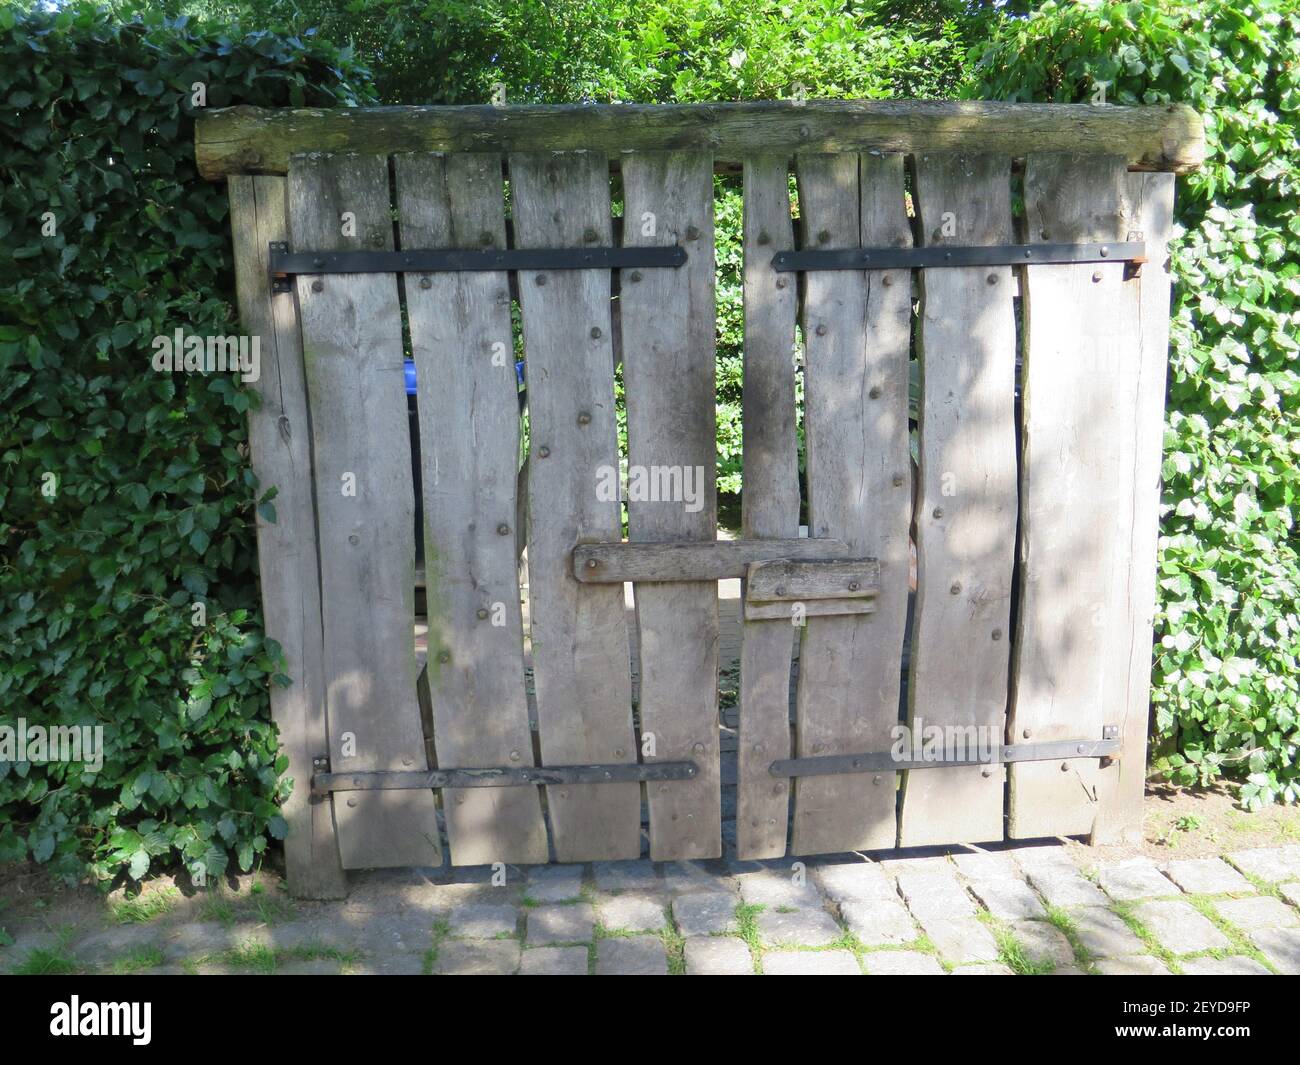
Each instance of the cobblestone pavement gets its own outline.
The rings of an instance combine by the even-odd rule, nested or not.
[[[1086,849],[1036,846],[868,861],[855,855],[800,861],[669,863],[642,861],[583,865],[386,871],[356,875],[347,902],[294,903],[273,878],[245,877],[232,889],[188,895],[159,881],[134,900],[118,894],[79,916],[58,911],[8,922],[0,941],[0,970],[191,974],[246,973],[355,974],[827,974],[1081,975],[1086,974],[1300,974],[1300,844],[1158,863],[1145,858],[1092,866]]]

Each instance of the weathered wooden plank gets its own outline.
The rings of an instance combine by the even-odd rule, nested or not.
[[[851,553],[843,540],[831,537],[793,538],[723,540],[700,542],[643,543],[621,542],[580,544],[572,551],[572,569],[575,577],[585,583],[611,583],[665,581],[710,581],[745,577],[750,563],[773,559],[803,559],[810,560],[843,558]]]
[[[673,105],[604,105],[454,106],[312,109],[262,109],[240,106],[201,114],[196,121],[195,148],[200,173],[210,180],[241,172],[284,172],[293,153],[323,151],[385,154],[406,151],[516,152],[589,150],[611,154],[623,151],[693,150],[710,152],[719,163],[738,163],[752,155],[798,152],[909,152],[947,150],[979,150],[1023,157],[1027,152],[1086,150],[1121,154],[1133,168],[1182,172],[1197,168],[1205,157],[1201,118],[1187,105],[1137,107],[961,101],[815,100]]]
[[[782,559],[751,563],[747,572],[746,599],[750,601],[798,601],[808,599],[841,599],[874,597],[878,587],[880,567],[876,559],[843,559],[823,561],[796,561]]]
[[[1124,279],[1120,263],[1034,266],[1026,270],[1019,613],[1012,672],[1011,736],[1032,742],[1101,738],[1103,725],[1118,724],[1128,698],[1133,632],[1127,586],[1132,552],[1136,412],[1142,341],[1138,326],[1136,291]],[[1121,239],[1126,176],[1121,158],[1099,156],[1030,155],[1025,174],[1026,212],[1030,241],[1089,241]],[[1118,769],[1102,769],[1094,758],[1058,763],[1024,763],[1011,767],[1009,834],[1014,838],[1091,833],[1098,811],[1098,791]]]
[[[288,240],[285,179],[280,177],[232,177],[229,186],[238,304],[244,331],[260,338],[260,375],[251,385],[262,401],[249,415],[251,464],[262,491],[277,488],[274,522],[258,515],[256,524],[266,633],[281,645],[291,686],[271,685],[271,708],[294,789],[281,808],[289,828],[284,845],[290,893],[304,899],[346,898],[346,879],[341,866],[332,803],[311,799],[309,787],[314,758],[328,752],[316,529],[311,480],[311,446],[301,343],[293,297],[271,295],[267,267],[269,242]]]
[[[898,714],[901,653],[906,610],[910,500],[907,405],[910,296],[907,271],[831,272],[808,274],[803,309],[806,344],[805,411],[810,532],[845,539],[853,556],[878,557],[882,569],[876,614],[809,618],[803,633],[797,699],[797,757],[888,749]],[[805,246],[847,247],[885,243],[907,246],[911,238],[904,210],[903,170],[900,156],[799,156],[797,163]],[[800,854],[892,847],[897,839],[895,773],[809,777],[796,781],[792,849]]]
[[[404,282],[420,415],[428,628],[428,675],[439,767],[530,767],[534,762],[527,712],[516,544],[519,417],[507,275],[503,273],[405,274]],[[448,156],[397,155],[395,165],[400,240],[403,247],[503,248],[505,237],[501,158],[496,155],[461,154]],[[446,789],[442,797],[452,864],[546,863],[548,844],[538,788]]]
[[[922,377],[919,488],[916,523],[918,573],[909,688],[909,722],[915,736],[936,725],[965,740],[977,735],[996,748],[1005,732],[1011,594],[1017,519],[1017,478],[1014,404],[1016,341],[1012,267],[966,267],[920,270],[922,306],[918,345]],[[916,191],[922,241],[927,244],[1003,244],[1013,241],[1009,157],[947,154],[916,157]],[[904,775],[900,846],[1003,839],[1004,771],[998,766],[967,766]]]
[[[637,761],[631,709],[630,654],[621,586],[586,586],[573,578],[569,558],[575,542],[617,539],[621,531],[620,503],[597,488],[619,466],[610,329],[610,275],[608,271],[524,271],[519,276],[530,415],[529,528],[530,617],[541,750],[543,765]],[[517,243],[523,248],[610,242],[608,165],[601,154],[512,154],[509,165]],[[633,783],[547,787],[555,854],[560,861],[632,858],[640,854],[640,787]]]
[[[744,621],[782,620],[785,624],[800,626],[805,619],[817,617],[840,617],[852,615],[863,615],[875,613],[876,605],[874,598],[844,598],[840,599],[809,600],[802,602],[778,601],[744,601]]]
[[[789,155],[769,154],[745,159],[743,170],[744,321],[742,534],[750,543],[798,541],[800,500],[795,412],[795,359],[794,332],[797,310],[797,279],[777,275],[770,264],[774,253],[794,249],[789,183]],[[737,851],[742,860],[783,856],[787,845],[790,781],[773,779],[767,769],[772,761],[790,757],[790,684],[795,632],[788,611],[783,618],[743,620],[740,662]]]
[[[1125,284],[1127,298],[1137,302],[1138,340],[1133,409],[1120,419],[1133,440],[1133,466],[1118,471],[1124,495],[1119,523],[1130,530],[1127,564],[1113,565],[1110,577],[1120,585],[1112,589],[1112,599],[1122,616],[1106,635],[1116,637],[1115,661],[1127,664],[1128,683],[1117,715],[1122,746],[1116,773],[1103,773],[1099,808],[1092,835],[1093,842],[1133,842],[1141,840],[1150,703],[1153,615],[1155,610],[1164,410],[1168,356],[1171,277],[1167,247],[1172,233],[1175,189],[1173,175],[1128,175],[1125,180],[1121,210],[1125,235],[1141,234],[1148,247],[1148,260],[1138,278]]]
[[[672,499],[628,499],[629,540],[647,542],[716,541],[715,328],[712,160],[706,152],[628,154],[621,160],[626,216],[633,221],[623,229],[625,246],[685,246],[690,257],[681,269],[621,270],[620,291],[621,346],[627,413],[629,478],[635,470],[672,470],[695,490]],[[701,771],[691,780],[651,783],[648,787],[650,857],[655,860],[704,859],[721,855],[721,808],[717,693],[718,621],[716,584],[704,581],[633,584],[639,638],[641,743],[644,761],[675,761],[693,757]]]
[[[312,424],[322,593],[323,641],[332,771],[394,771],[427,769],[415,684],[417,673],[412,631],[414,586],[413,491],[396,278],[388,275],[336,275],[296,280]],[[393,247],[387,161],[381,157],[332,157],[304,159],[289,172],[290,236],[296,247],[326,250]],[[351,793],[334,804],[344,868],[440,864],[441,852],[433,791]]]

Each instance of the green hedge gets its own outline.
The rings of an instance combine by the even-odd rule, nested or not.
[[[1300,490],[1300,373],[1296,362],[1300,303],[1300,153],[1295,126],[1300,105],[1300,3],[1295,0],[1164,0],[1094,6],[1048,3],[1027,20],[1007,20],[980,58],[971,95],[1024,100],[1088,101],[1101,81],[1112,104],[1189,102],[1205,119],[1209,155],[1205,168],[1178,183],[1176,281],[1165,450],[1157,653],[1154,674],[1155,766],[1179,784],[1207,784],[1225,774],[1245,779],[1240,794],[1247,807],[1300,800],[1298,685],[1300,557],[1294,535],[1294,506]]]
[[[268,708],[268,687],[279,651],[262,637],[252,522],[257,490],[245,457],[247,395],[224,376],[164,375],[150,370],[151,338],[179,327],[196,334],[237,334],[225,188],[199,179],[192,160],[193,85],[206,85],[207,105],[338,105],[353,102],[366,75],[338,50],[306,39],[218,29],[157,16],[127,18],[75,5],[60,11],[0,9],[0,237],[9,253],[0,258],[0,700],[4,724],[105,726],[105,758],[98,773],[76,764],[0,764],[0,861],[31,857],[63,875],[143,875],[152,864],[183,862],[214,877],[233,862],[245,870],[283,828],[276,803],[288,789]]]

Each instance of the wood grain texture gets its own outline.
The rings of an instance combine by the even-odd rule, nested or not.
[[[392,275],[334,275],[322,278],[298,277],[297,287],[312,424],[320,555],[325,670],[333,772],[426,770],[416,685],[417,672],[413,640],[414,582],[413,493],[397,284]],[[387,161],[379,157],[323,156],[302,160],[289,174],[290,231],[293,247],[315,250],[392,249],[393,241]],[[369,792],[340,796],[335,803],[343,865],[348,868],[441,864],[441,851],[433,791]],[[355,235],[343,236],[343,214],[355,215]],[[345,494],[348,474],[354,478],[355,495]]]
[[[623,242],[630,246],[683,246],[690,257],[681,269],[621,270],[621,346],[626,400],[629,468],[677,470],[699,492],[694,499],[628,500],[628,525],[630,541],[716,541],[715,326],[712,160],[706,153],[627,154],[621,159],[626,213]],[[717,587],[713,582],[651,582],[633,585],[639,639],[641,741],[645,761],[694,759],[701,769],[694,780],[649,783],[650,855],[653,860],[704,859],[721,855],[719,733],[717,721],[718,647]]]
[[[1121,525],[1130,529],[1127,564],[1113,567],[1110,576],[1121,584],[1112,591],[1112,601],[1121,613],[1115,624],[1117,665],[1127,664],[1127,687],[1119,713],[1122,749],[1115,772],[1102,773],[1103,788],[1092,836],[1094,843],[1141,841],[1150,701],[1153,614],[1155,609],[1164,409],[1168,357],[1171,278],[1167,246],[1173,230],[1174,175],[1128,174],[1125,180],[1121,207],[1125,236],[1146,241],[1148,260],[1137,279],[1124,283],[1126,299],[1137,301],[1138,346],[1132,411],[1118,413],[1133,441],[1131,481],[1123,484]],[[1128,479],[1128,471],[1120,470],[1118,476]]]
[[[1132,540],[1135,446],[1132,421],[1137,407],[1141,348],[1136,295],[1118,263],[1031,266],[1025,271],[1025,309],[1020,600],[1012,680],[1011,735],[1030,742],[1100,738],[1104,724],[1117,724],[1128,697],[1132,632],[1127,588]],[[1126,176],[1121,159],[1095,156],[1030,155],[1025,174],[1026,216],[1030,241],[1100,241],[1120,239]],[[1019,763],[1010,769],[1010,835],[1014,838],[1091,833],[1097,815],[1099,793],[1119,771],[1114,765],[1104,770],[1094,758],[1055,763]]]
[[[794,249],[789,182],[789,157],[781,153],[746,158],[743,168],[744,327],[742,536],[750,540],[798,538],[800,499],[795,408],[795,326],[797,310],[797,279],[779,276],[770,265],[774,253]],[[743,860],[784,856],[787,844],[790,797],[790,780],[773,780],[767,766],[790,755],[790,688],[795,629],[787,612],[783,618],[743,621],[740,661],[738,772],[736,831],[738,856]]]
[[[745,577],[748,566],[754,562],[772,559],[830,559],[846,557],[850,552],[844,540],[829,538],[748,539],[699,542],[645,543],[620,542],[580,544],[572,551],[572,569],[576,578],[585,583],[611,583],[665,581],[711,581]]]
[[[530,767],[534,762],[527,712],[516,542],[519,417],[507,275],[503,273],[403,274],[419,405],[428,628],[428,678],[439,767]],[[399,235],[402,247],[502,248],[505,238],[501,159],[495,155],[460,154],[451,156],[401,155],[395,158]],[[452,864],[543,863],[548,860],[548,841],[537,787],[444,790],[442,795]]]
[[[617,540],[621,534],[620,504],[597,493],[602,474],[619,466],[615,417],[609,271],[519,272],[530,415],[529,526],[530,617],[542,762],[551,765],[637,761],[631,709],[630,653],[621,585],[581,585],[571,574],[571,552],[576,542]],[[519,247],[579,246],[583,243],[610,243],[608,161],[597,153],[511,155],[509,165],[516,236]],[[547,787],[554,850],[559,861],[612,860],[640,855],[640,786],[634,783]]]
[[[952,742],[1001,744],[1005,729],[1011,594],[1017,519],[1017,478],[1014,404],[1016,341],[1012,267],[965,267],[920,270],[922,306],[918,346],[922,377],[919,492],[916,521],[918,572],[909,690],[909,723],[916,738],[933,726],[951,730]],[[1013,241],[1010,195],[1011,162],[1006,156],[929,154],[916,158],[916,188],[921,237],[925,244],[1004,244]],[[905,774],[899,839],[902,846],[1003,839],[1004,771],[999,767],[966,766]]]
[[[781,560],[751,563],[747,571],[746,598],[751,601],[797,601],[807,599],[847,599],[873,597],[878,589],[880,566],[876,559],[860,559],[817,561]]]
[[[674,105],[617,104],[613,105],[443,106],[315,109],[263,109],[240,106],[200,114],[196,121],[195,148],[200,174],[214,180],[236,172],[284,173],[293,153],[323,151],[385,154],[406,151],[525,152],[588,150],[611,154],[623,151],[697,150],[709,152],[719,163],[737,163],[756,154],[970,150],[1019,156],[1038,151],[1086,150],[1121,154],[1134,169],[1185,172],[1197,168],[1205,157],[1201,118],[1187,105],[1133,107],[969,101],[814,100]]]
[[[908,517],[910,513],[907,404],[910,297],[907,271],[827,271],[806,275],[803,314],[806,345],[805,412],[810,534],[844,539],[855,557],[878,557],[882,569],[877,614],[808,618],[802,637],[797,698],[797,757],[888,749],[898,714],[901,651],[906,608]],[[797,162],[805,247],[840,247],[911,242],[904,207],[902,159],[897,156],[799,155]],[[895,773],[815,777],[796,780],[791,850],[798,854],[893,847],[897,838]]]
[[[325,702],[317,534],[312,488],[310,426],[296,306],[292,294],[271,295],[268,273],[268,243],[289,239],[284,177],[233,177],[229,185],[237,296],[243,330],[260,338],[260,376],[252,385],[262,402],[248,413],[251,464],[262,492],[276,488],[274,522],[258,514],[256,522],[262,600],[267,635],[280,644],[291,686],[271,685],[270,702],[294,790],[281,808],[289,829],[284,842],[288,887],[295,898],[332,899],[347,897],[346,877],[341,866],[332,803],[312,799],[309,787],[314,758],[330,751]]]

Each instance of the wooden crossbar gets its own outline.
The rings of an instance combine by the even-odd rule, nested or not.
[[[1082,104],[1035,104],[977,101],[913,101],[819,100],[675,105],[612,104],[604,105],[445,106],[311,109],[226,108],[197,117],[196,156],[201,176],[216,181],[238,173],[286,173],[293,154],[309,152],[384,154],[429,151],[494,153],[581,150],[609,153],[613,162],[621,151],[697,150],[711,153],[715,165],[734,167],[752,155],[801,152],[899,152],[972,150],[1021,158],[1032,152],[1080,152],[1119,155],[1132,170],[1188,172],[1200,166],[1205,152],[1201,118],[1187,105],[1128,107]]]

